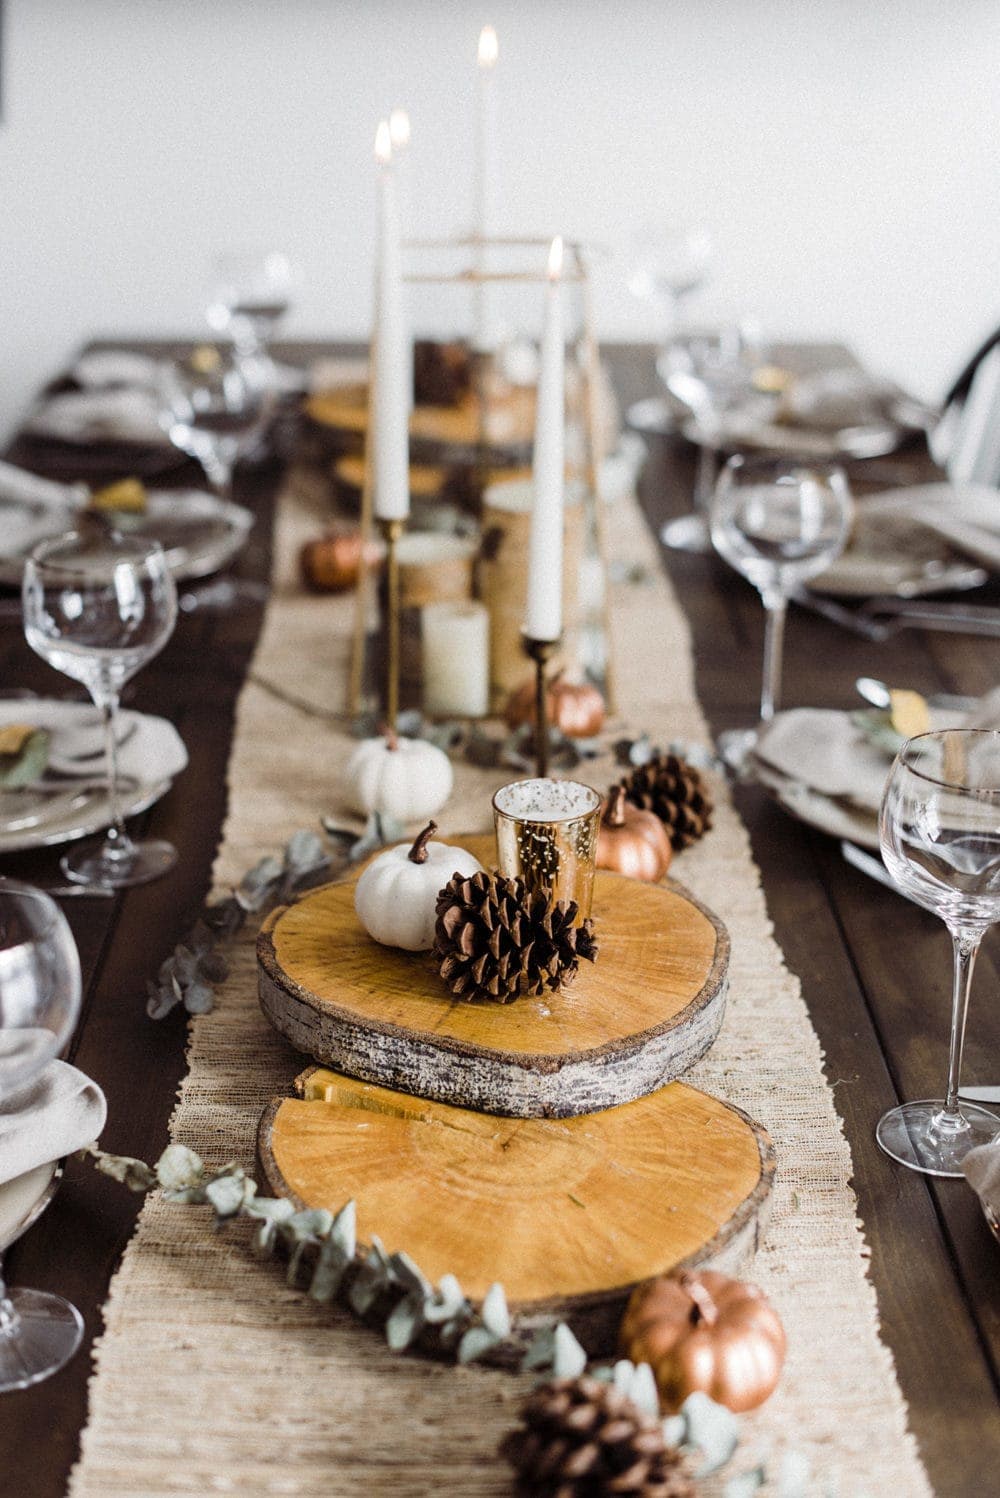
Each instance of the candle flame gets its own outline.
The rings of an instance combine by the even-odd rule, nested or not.
[[[409,145],[411,137],[411,128],[410,117],[405,109],[397,107],[392,109],[389,118],[389,132],[393,151],[402,150]]]
[[[377,128],[375,143],[375,153],[376,161],[382,166],[386,166],[391,162],[392,152],[392,146],[389,122],[385,120],[381,120]]]
[[[495,28],[491,25],[485,25],[481,31],[478,46],[478,64],[480,68],[487,69],[492,68],[496,64],[499,54],[498,38]]]
[[[557,280],[561,275],[563,260],[563,236],[556,236],[551,243],[548,260],[548,275],[550,280]]]

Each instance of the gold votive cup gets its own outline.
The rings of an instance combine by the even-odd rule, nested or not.
[[[499,789],[493,799],[499,870],[504,876],[522,878],[529,890],[546,892],[556,901],[576,901],[581,921],[591,913],[597,839],[602,801],[600,795],[591,787],[578,782],[536,778],[511,783]]]

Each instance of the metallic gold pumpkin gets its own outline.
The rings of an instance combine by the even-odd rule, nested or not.
[[[658,882],[667,871],[672,857],[672,845],[663,823],[654,813],[640,809],[627,801],[625,786],[619,783],[610,792],[599,829],[596,856],[596,868],[609,870],[647,882]]]
[[[701,1391],[738,1413],[761,1405],[776,1388],[784,1361],[786,1340],[780,1318],[757,1287],[708,1270],[698,1273],[685,1271],[648,1281],[633,1291],[619,1332],[622,1353],[636,1363],[645,1362],[652,1366],[663,1410],[675,1411],[692,1392]]]
[[[601,693],[597,687],[589,683],[570,683],[557,673],[547,685],[547,708],[550,724],[568,738],[589,738],[598,733],[603,725],[605,717],[605,703]],[[514,729],[535,720],[535,680],[532,676],[514,690],[508,700],[504,716],[509,728]]]

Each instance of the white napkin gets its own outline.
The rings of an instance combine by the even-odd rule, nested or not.
[[[40,477],[5,461],[0,461],[0,500],[49,509],[63,509],[83,504],[89,499],[89,488],[84,484],[64,484]]]
[[[26,427],[32,434],[76,442],[118,440],[169,445],[169,439],[159,422],[160,399],[151,389],[112,386],[107,388],[65,392],[49,397],[29,417]]]
[[[983,485],[969,483],[953,484],[942,482],[886,491],[865,502],[865,513],[871,517],[881,514],[906,515],[940,536],[955,548],[993,571],[1000,572],[1000,491]]]
[[[969,1183],[996,1218],[1000,1220],[1000,1140],[971,1149],[962,1162],[962,1170]]]
[[[70,375],[81,386],[93,389],[115,386],[126,386],[156,388],[160,378],[161,362],[147,355],[124,350],[98,350],[82,355],[73,367]]]
[[[100,1087],[77,1069],[59,1060],[52,1060],[33,1084],[0,1103],[0,1185],[40,1165],[58,1159],[95,1141],[103,1129],[106,1117],[106,1100]]]
[[[756,757],[792,780],[800,781],[829,797],[843,799],[874,813],[878,812],[891,761],[851,720],[850,715],[840,711],[803,708],[779,713],[769,724],[761,728],[755,751]]]
[[[64,702],[54,699],[28,699],[24,700],[0,700],[0,727],[16,722],[27,723],[47,730],[51,733],[50,764],[62,773],[100,775],[104,772],[103,747],[103,730],[95,710],[87,703]],[[141,784],[150,785],[174,778],[186,767],[188,759],[186,748],[175,727],[165,718],[123,709],[119,716],[119,768],[122,775],[132,777]],[[87,755],[92,757],[89,771],[84,760]]]

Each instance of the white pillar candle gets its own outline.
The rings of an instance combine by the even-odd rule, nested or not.
[[[489,707],[489,622],[487,609],[480,602],[435,602],[424,607],[421,614],[423,701],[424,711],[432,717],[484,717]]]
[[[409,512],[409,419],[412,376],[409,362],[410,348],[404,313],[401,244],[392,165],[391,139],[387,120],[379,124],[375,147],[379,178],[376,292],[371,377],[374,382],[372,405],[372,478],[374,515],[380,519],[405,519]]]
[[[533,497],[528,554],[527,604],[524,631],[528,638],[552,642],[560,637],[562,625],[563,517],[564,459],[564,352],[561,299],[562,239],[558,237],[552,243],[549,259],[544,323],[538,384],[533,467]]]
[[[474,230],[479,242],[476,263],[481,276],[490,268],[483,243],[495,232],[494,213],[496,134],[495,69],[499,54],[497,33],[492,25],[485,25],[480,34],[478,48],[478,101],[476,119],[476,155],[474,173]],[[493,288],[489,283],[480,280],[475,289],[475,329],[474,340],[477,348],[487,351],[495,347],[498,340],[495,327]]]

